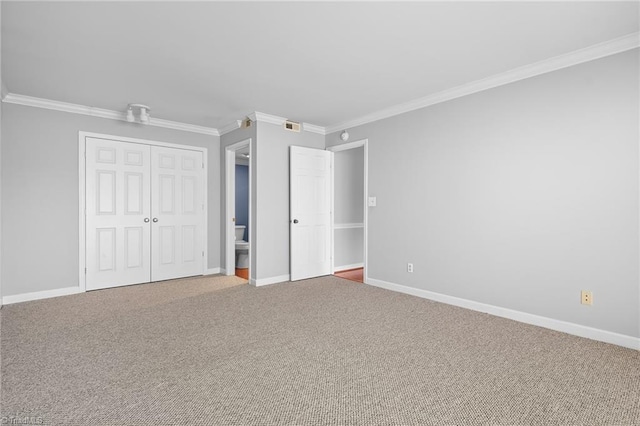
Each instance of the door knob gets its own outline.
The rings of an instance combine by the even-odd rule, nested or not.
[[[156,223],[154,222],[158,222],[158,218],[153,218],[153,222]]]
[[[297,224],[299,221],[296,219],[294,219],[293,222],[295,224]]]
[[[144,218],[144,222],[147,223],[151,220],[148,218]]]

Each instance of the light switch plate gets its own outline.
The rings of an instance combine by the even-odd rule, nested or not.
[[[368,200],[368,206],[371,207],[375,207],[377,205],[377,201],[376,197],[369,197]]]

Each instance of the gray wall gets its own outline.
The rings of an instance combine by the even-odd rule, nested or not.
[[[334,157],[334,221],[335,225],[363,223],[364,219],[364,147],[335,152]],[[334,268],[363,263],[364,259],[364,249],[363,244],[364,228],[343,228],[337,227],[334,231]]]
[[[220,267],[220,212],[219,137],[211,136],[54,111],[4,103],[2,122],[3,153],[1,166],[2,174],[2,253],[3,296],[78,286],[79,219],[78,141],[78,131],[85,131],[203,147],[208,148],[208,268]]]
[[[256,145],[257,150],[255,175],[257,185],[256,190],[258,215],[256,219],[257,251],[256,259],[257,263],[257,279],[263,279],[282,276],[290,274],[289,263],[289,218],[290,214],[289,197],[289,147],[293,145],[311,148],[324,149],[326,138],[322,135],[303,131],[297,133],[286,130],[281,126],[262,122],[258,122],[257,140]]]
[[[358,127],[349,130],[352,140],[369,138],[369,195],[377,196],[377,206],[369,209],[368,275],[372,278],[637,337],[640,335],[639,252],[639,57],[637,49],[539,76]],[[593,291],[595,304],[590,308],[579,303],[581,288]],[[326,136],[327,145],[339,144],[338,132]],[[406,263],[414,263],[415,273],[406,273]]]
[[[334,229],[334,272],[357,267],[353,265],[361,265],[364,261],[364,228],[358,228]]]
[[[337,224],[354,223],[362,223],[364,219],[364,148],[357,148],[340,151],[334,153],[334,222]]]

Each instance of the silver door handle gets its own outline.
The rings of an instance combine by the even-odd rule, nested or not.
[[[158,218],[153,218],[153,222],[156,223],[154,222],[158,222]]]
[[[144,222],[147,223],[151,220],[148,218],[144,218]]]

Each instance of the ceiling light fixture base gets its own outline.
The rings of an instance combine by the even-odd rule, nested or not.
[[[144,124],[148,124],[150,119],[150,114],[149,114],[151,110],[149,106],[142,104],[132,103],[128,105],[126,112],[126,122],[136,122],[136,112],[138,117],[138,122]]]

